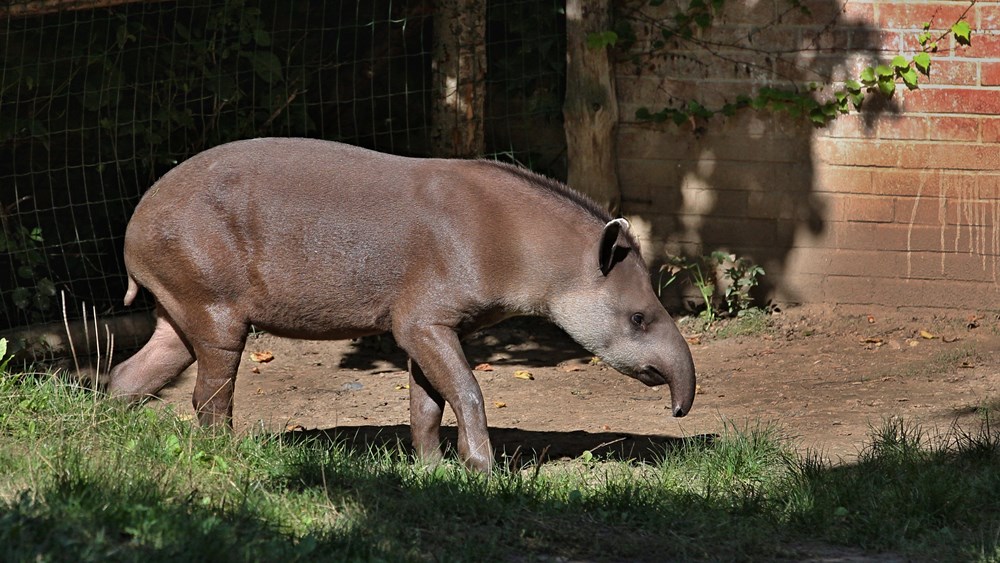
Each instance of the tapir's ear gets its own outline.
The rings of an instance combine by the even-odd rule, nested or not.
[[[627,231],[630,225],[624,218],[619,218],[608,222],[604,228],[601,237],[599,252],[599,263],[602,274],[606,276],[610,272],[614,265],[623,260],[631,249],[629,245],[625,243],[626,237],[622,234]]]

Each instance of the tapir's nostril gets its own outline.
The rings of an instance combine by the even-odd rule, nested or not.
[[[675,406],[673,410],[673,416],[676,417],[682,417],[686,415],[687,414],[683,408],[683,407],[679,406]]]

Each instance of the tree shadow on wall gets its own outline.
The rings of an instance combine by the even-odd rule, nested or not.
[[[638,108],[686,107],[692,99],[707,108],[718,108],[742,95],[753,96],[764,86],[808,93],[808,83],[826,84],[857,75],[857,63],[873,64],[879,55],[881,35],[866,22],[846,15],[841,1],[809,2],[810,16],[780,2],[727,3],[709,28],[698,31],[692,40],[672,39],[658,55],[638,52],[646,37],[657,36],[660,23],[675,21],[670,16],[677,8],[621,10],[619,19],[630,22],[639,39],[618,60],[618,92],[624,118],[619,133],[619,167],[624,213],[648,221],[654,270],[672,254],[694,259],[718,249],[750,259],[766,270],[757,298],[796,302],[801,300],[787,278],[792,251],[826,234],[833,212],[821,194],[830,180],[818,176],[814,149],[817,130],[806,115],[795,116],[783,111],[743,109],[733,115],[691,120],[678,126],[671,123],[656,124],[633,117]],[[833,122],[833,135],[850,134],[851,126],[870,134],[879,113],[899,111],[893,102],[877,101],[870,94],[861,115]],[[683,289],[677,284],[668,290],[667,300],[677,300]],[[833,98],[832,90],[816,92],[819,99]]]

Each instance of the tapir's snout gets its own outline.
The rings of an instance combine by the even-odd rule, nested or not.
[[[674,417],[683,417],[691,411],[696,390],[696,379],[694,365],[689,351],[685,344],[684,357],[678,359],[677,364],[668,380],[672,401],[672,412]]]
[[[694,367],[690,352],[685,343],[680,353],[663,368],[658,368],[652,365],[647,365],[634,372],[633,377],[646,385],[651,386],[667,385],[670,389],[672,401],[672,413],[674,417],[683,417],[689,413],[693,404],[696,387],[696,380]]]

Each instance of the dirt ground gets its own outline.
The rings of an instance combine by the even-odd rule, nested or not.
[[[645,386],[599,363],[552,325],[529,319],[513,320],[468,338],[465,346],[470,365],[488,364],[475,372],[483,390],[493,445],[501,455],[518,459],[527,451],[551,459],[579,456],[583,451],[641,458],[662,455],[662,446],[682,437],[710,436],[723,430],[725,424],[774,423],[803,450],[817,451],[836,462],[853,460],[868,437],[870,426],[895,415],[919,423],[930,432],[947,432],[954,424],[979,425],[983,406],[1000,402],[1000,319],[956,311],[954,316],[921,317],[894,313],[842,315],[816,308],[793,308],[769,317],[767,330],[751,336],[723,336],[718,328],[707,333],[694,332],[692,318],[679,321],[692,349],[700,386],[692,412],[683,419],[671,418],[669,389]],[[335,342],[293,341],[260,334],[249,339],[236,384],[235,425],[238,431],[258,427],[296,431],[333,431],[339,439],[364,443],[408,440],[408,396],[405,357],[387,337]],[[193,367],[160,395],[182,415],[192,412]],[[530,372],[531,380],[514,377],[520,371]],[[455,424],[449,410],[444,424]]]

